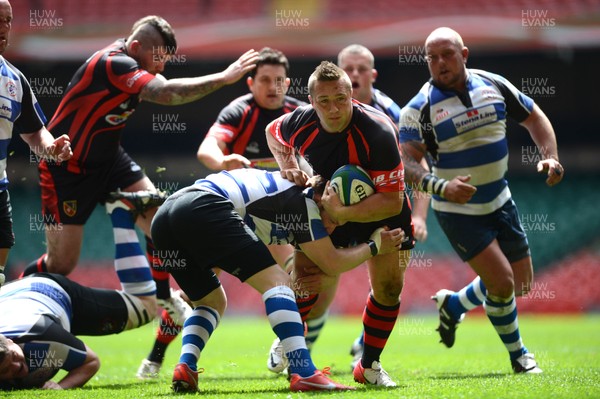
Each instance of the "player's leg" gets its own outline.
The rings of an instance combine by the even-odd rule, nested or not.
[[[289,363],[290,387],[291,391],[327,390],[340,390],[355,389],[337,383],[329,379],[320,371],[316,369],[311,357],[304,338],[304,329],[298,309],[294,292],[290,287],[292,283],[288,274],[283,271],[279,266],[273,265],[254,274],[244,281],[250,285],[262,294],[268,319],[273,330],[279,339]],[[259,258],[261,249],[258,245],[253,249],[248,250],[258,255],[254,258]]]
[[[84,225],[69,224],[59,225],[54,223],[47,224],[45,228],[47,248],[47,252],[45,256],[35,261],[36,267],[45,268],[48,272],[66,275],[70,274],[76,267],[80,255],[83,238],[83,233]]]
[[[487,315],[509,353],[511,363],[515,372],[528,372],[537,373],[541,371],[524,345],[519,330],[517,309],[515,296],[514,277],[512,266],[502,251],[496,239],[486,249],[469,261],[469,265],[479,274],[487,288],[487,294],[485,304],[485,310]],[[531,264],[531,258],[520,259],[520,264]]]
[[[396,253],[375,256],[367,262],[372,290],[368,298],[363,316],[364,336],[364,349],[361,361],[357,363],[353,371],[355,382],[390,387],[397,386],[381,366],[380,359],[381,354],[394,327],[399,314],[400,304],[400,296],[404,282],[404,276],[410,257],[410,250],[403,250]]]
[[[161,319],[152,349],[148,357],[143,360],[137,372],[138,378],[157,378],[167,347],[177,336],[185,319],[191,311],[190,306],[176,293],[170,289],[169,276],[162,267],[162,260],[150,237],[150,226],[158,206],[163,203],[166,197],[165,193],[158,193],[150,179],[142,172],[140,167],[120,147],[119,154],[110,174],[109,191],[107,202],[107,209],[119,204],[123,209],[128,208],[135,222],[136,226],[144,232],[146,245],[145,255],[150,266],[150,271],[156,286],[156,296],[159,306],[168,312],[159,314]]]
[[[14,244],[15,242],[13,230],[12,211],[9,194],[7,190],[0,193],[0,287],[5,281],[5,276],[4,269],[6,265],[10,249]]]
[[[53,280],[57,283],[66,291],[70,298],[71,312],[71,332],[75,335],[83,335],[96,336],[112,334],[139,327],[149,322],[153,319],[156,312],[156,304],[153,296],[136,295],[135,290],[130,291],[128,286],[126,291],[96,288],[84,286],[62,275],[49,273],[36,273],[35,276]]]
[[[319,293],[318,299],[306,318],[306,342],[307,346],[311,351],[314,344],[318,338],[323,328],[328,317],[330,307],[335,297],[339,283],[339,277],[338,275],[333,284],[329,286]]]

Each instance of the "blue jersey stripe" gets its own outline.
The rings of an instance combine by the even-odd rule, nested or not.
[[[504,138],[496,142],[455,152],[439,154],[439,158],[438,165],[443,165],[443,169],[451,169],[473,167],[492,163],[500,160],[508,154],[508,150],[506,138]]]
[[[9,138],[7,139],[0,139],[0,159],[6,159],[8,154],[8,147],[10,143],[11,139]]]

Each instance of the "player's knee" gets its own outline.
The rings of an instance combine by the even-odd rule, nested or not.
[[[394,284],[390,282],[390,284],[385,284],[381,289],[377,289],[373,288],[373,293],[375,300],[379,303],[383,305],[390,306],[394,306],[399,302],[403,284],[401,282],[397,282]]]
[[[516,283],[514,288],[516,297],[517,296],[523,296],[527,294],[531,291],[533,283],[533,280],[534,279],[530,278],[528,279],[517,284],[518,283]]]
[[[157,316],[158,308],[156,296],[137,296],[126,293],[122,291],[119,291],[123,298],[127,307],[128,319],[126,330],[139,327],[148,323]]]
[[[515,294],[515,288],[514,279],[510,276],[498,276],[491,284],[487,285],[488,294],[491,295],[502,298],[508,298]]]
[[[46,267],[48,272],[53,273],[60,274],[65,276],[71,273],[75,268],[77,264],[78,259],[73,256],[53,256],[49,254],[46,259]]]

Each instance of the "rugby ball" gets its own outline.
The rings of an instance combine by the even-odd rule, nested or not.
[[[343,205],[351,205],[357,203],[375,193],[375,187],[368,173],[362,167],[355,165],[345,165],[336,170],[333,174],[330,181],[330,185],[338,194]]]

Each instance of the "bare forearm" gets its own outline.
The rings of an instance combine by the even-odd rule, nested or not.
[[[414,185],[420,183],[424,176],[430,172],[422,166],[421,161],[425,155],[425,151],[421,144],[413,141],[401,144],[402,153],[402,157],[405,173],[405,181],[406,181]]]
[[[286,146],[281,143],[271,135],[269,131],[269,127],[267,127],[267,133],[266,131],[268,145],[270,150],[277,162],[281,170],[290,169],[295,169],[299,168],[294,149],[290,147]]]
[[[212,75],[190,78],[180,78],[167,80],[161,79],[155,79],[146,85],[140,94],[140,96],[143,100],[164,105],[179,105],[184,104],[198,100],[215,91],[222,87],[226,84],[223,73],[217,73]]]
[[[94,360],[83,365],[69,372],[58,384],[60,386],[64,389],[79,387],[83,386],[84,384],[92,378],[99,368],[99,360]]]
[[[550,121],[540,108],[535,104],[533,113],[522,123],[528,130],[533,140],[536,144],[541,154],[544,159],[552,158],[558,161],[558,153],[556,137],[554,130]]]
[[[400,192],[398,193],[379,193],[368,197],[356,204],[350,206],[346,206],[339,209],[340,213],[338,220],[348,222],[355,222],[364,223],[378,221],[391,217],[400,213],[403,205],[404,193]]]

